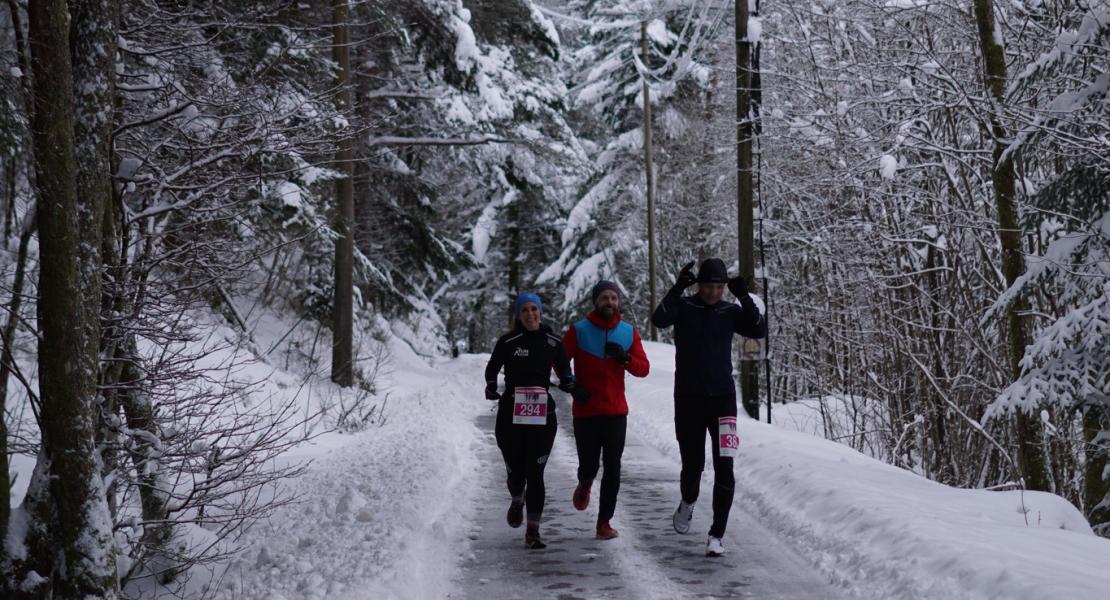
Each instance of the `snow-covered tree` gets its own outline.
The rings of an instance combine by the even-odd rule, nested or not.
[[[558,228],[567,211],[569,194],[586,157],[566,119],[566,100],[557,65],[561,45],[556,30],[531,1],[470,2],[428,1],[389,3],[386,20],[369,28],[384,32],[355,51],[360,55],[362,84],[356,94],[360,123],[369,133],[357,151],[360,158],[356,178],[359,248],[387,273],[421,338],[437,340],[426,348],[431,351],[447,340],[465,340],[476,350],[486,347],[506,325],[507,298],[529,285],[551,259]],[[386,299],[368,288],[369,300]]]
[[[1003,389],[986,413],[987,418],[1024,413],[1043,422],[1048,430],[1045,453],[1055,489],[1079,503],[1100,533],[1110,535],[1110,482],[1105,471],[1110,433],[1110,379],[1110,347],[1105,343],[1110,333],[1110,161],[1105,150],[1105,124],[1110,117],[1110,72],[1089,66],[1110,61],[1110,3],[1093,3],[1089,5],[1063,5],[1056,14],[1036,5],[1020,16],[1040,32],[1051,35],[1052,44],[1032,46],[1040,49],[1009,84],[1012,117],[1017,134],[1007,151],[1011,157],[1021,157],[1024,168],[1023,184],[1031,200],[1022,220],[1023,230],[1035,239],[1026,271],[999,296],[984,318],[989,321],[1021,301],[1033,306],[1033,337],[1021,356],[1019,377]],[[1082,481],[1079,491],[1073,482]]]
[[[643,153],[643,78],[648,78],[656,135],[654,167],[658,184],[659,229],[673,231],[659,236],[660,271],[666,274],[673,256],[691,253],[691,236],[682,233],[701,230],[705,220],[719,219],[720,214],[687,220],[673,215],[682,211],[667,206],[709,205],[711,194],[693,194],[682,182],[703,185],[708,177],[688,177],[684,170],[706,154],[682,154],[702,114],[711,77],[704,60],[727,13],[705,1],[647,3],[629,0],[615,3],[586,1],[568,3],[576,18],[567,25],[576,47],[567,60],[568,84],[571,89],[576,127],[588,141],[593,165],[561,232],[561,254],[539,275],[539,285],[559,285],[558,301],[564,309],[584,307],[589,288],[601,278],[613,278],[628,292],[625,311],[646,321],[648,311],[645,173]],[[641,21],[647,21],[649,55],[645,61],[641,55]],[[671,239],[686,248],[673,253],[669,248]]]

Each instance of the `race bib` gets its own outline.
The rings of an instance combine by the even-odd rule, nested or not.
[[[536,425],[545,425],[547,421],[547,413],[548,407],[546,390],[542,387],[515,387],[514,392],[514,401],[513,424]]]
[[[739,441],[740,443],[735,416],[719,417],[719,456],[724,457],[734,458],[738,455]]]

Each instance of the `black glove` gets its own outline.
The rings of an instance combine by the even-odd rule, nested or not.
[[[728,280],[727,285],[729,290],[738,300],[741,306],[747,311],[756,310],[754,302],[750,296],[746,280],[741,275]]]
[[[671,291],[680,293],[690,286],[697,282],[697,278],[693,272],[695,261],[691,261],[683,266],[678,275],[675,283]]]
[[[488,400],[499,400],[500,396],[497,390],[497,382],[488,382],[485,391],[485,398]]]
[[[748,296],[748,287],[745,279],[741,275],[728,280],[727,285],[730,292],[738,299],[742,300],[743,298]]]
[[[575,403],[586,404],[590,398],[590,393],[584,387],[579,384],[574,384],[571,394]]]
[[[607,357],[610,357],[615,359],[623,365],[629,364],[630,358],[626,351],[621,346],[621,345],[615,342],[605,342],[605,352]]]
[[[572,377],[568,377],[561,379],[557,388],[566,393],[572,394],[575,388],[575,379]]]

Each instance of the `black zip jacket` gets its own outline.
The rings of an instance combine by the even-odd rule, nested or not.
[[[671,290],[652,314],[652,323],[659,328],[675,327],[674,335],[676,351],[675,396],[735,396],[735,387],[732,375],[732,338],[735,333],[751,338],[760,339],[765,337],[767,332],[766,321],[753,304],[747,309],[723,299],[714,305],[708,305],[697,295],[683,297],[680,290]]]
[[[542,323],[537,331],[531,332],[519,326],[511,332],[500,337],[495,344],[485,371],[485,378],[487,385],[491,383],[496,386],[498,374],[503,366],[505,370],[506,387],[501,397],[501,403],[511,402],[514,388],[518,386],[548,388],[550,383],[550,374],[553,367],[561,382],[573,380],[572,370],[560,336],[553,333],[551,328]],[[549,411],[555,409],[552,402]]]

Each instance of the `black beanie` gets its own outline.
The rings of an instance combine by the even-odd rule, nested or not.
[[[702,262],[697,275],[697,283],[727,283],[728,279],[727,269],[723,261],[718,258],[709,258]]]
[[[616,284],[607,280],[601,280],[592,288],[591,295],[591,300],[595,305],[598,298],[603,291],[608,290],[614,291],[620,297],[620,291]]]

